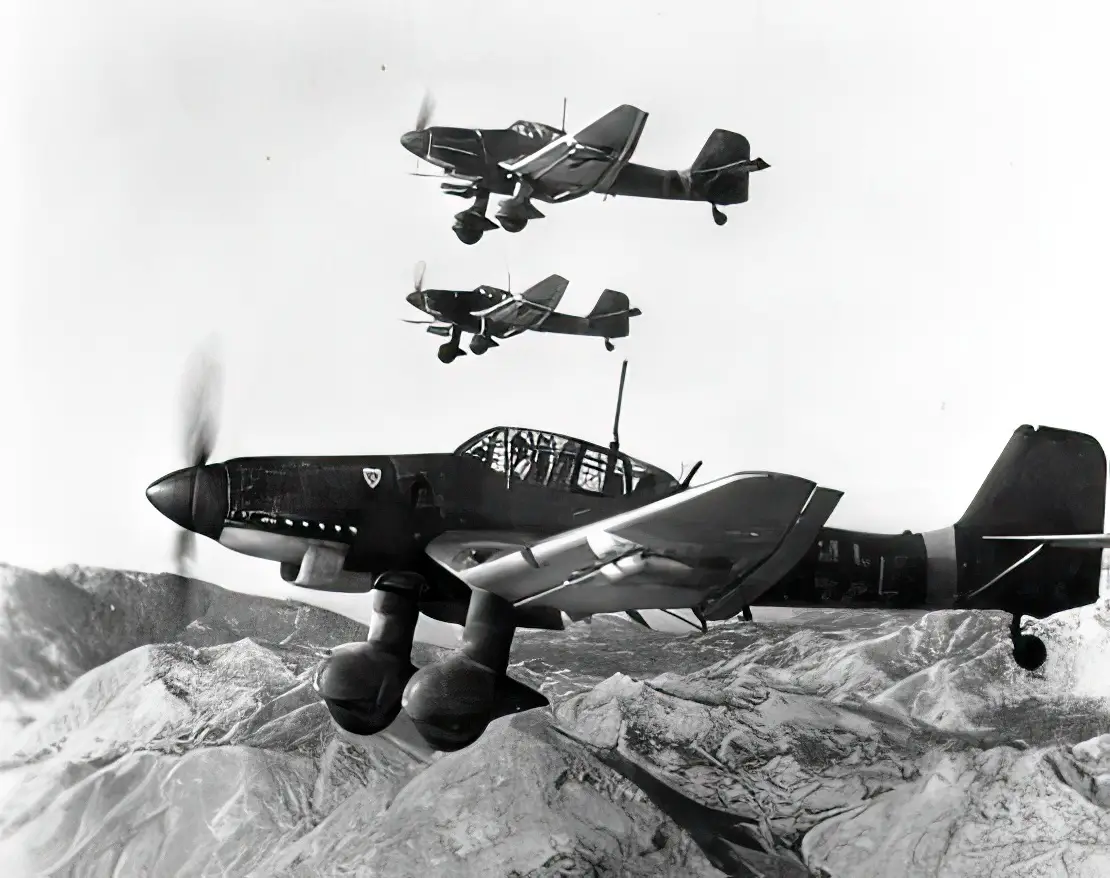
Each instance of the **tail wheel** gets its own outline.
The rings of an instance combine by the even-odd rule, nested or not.
[[[1012,618],[1010,633],[1013,645],[1013,656],[1016,663],[1026,671],[1036,671],[1044,664],[1047,658],[1047,647],[1038,636],[1022,633],[1020,627],[1021,613],[1015,613]]]

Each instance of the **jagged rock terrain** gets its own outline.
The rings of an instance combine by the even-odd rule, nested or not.
[[[509,673],[545,691],[553,707],[497,721],[473,747],[448,756],[430,752],[401,718],[386,734],[365,740],[337,732],[307,683],[321,648],[364,637],[366,629],[325,612],[233,593],[180,577],[68,568],[45,574],[0,567],[0,700],[11,706],[0,748],[0,860],[12,875],[217,876],[711,876],[1110,876],[1110,607],[1105,603],[1029,624],[1049,645],[1049,662],[1033,676],[1012,667],[1004,616],[963,612],[892,615],[830,611],[799,614],[787,620],[722,623],[702,637],[648,631],[622,619],[603,617],[556,632],[518,633]],[[418,665],[441,652],[424,646]]]

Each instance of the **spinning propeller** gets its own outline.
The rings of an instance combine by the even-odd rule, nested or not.
[[[409,172],[416,176],[441,176],[422,173],[419,171],[420,155],[428,149],[428,141],[420,136],[429,126],[435,107],[435,101],[430,91],[426,91],[419,106],[414,128],[402,138],[402,142],[408,148],[417,153],[416,172]],[[413,139],[412,144],[408,144],[409,137]]]
[[[435,109],[435,100],[430,91],[426,91],[419,107],[415,125],[413,130],[418,131],[423,131],[428,127]]]
[[[208,350],[200,350],[194,353],[191,365],[187,368],[182,397],[183,408],[184,448],[187,466],[198,467],[204,466],[210,458],[218,435],[219,405],[222,388],[222,370],[220,359],[211,345]],[[174,551],[175,569],[179,575],[185,575],[185,569],[194,557],[196,533],[182,528],[177,534]]]
[[[423,284],[426,267],[426,263],[422,260],[417,262],[414,268],[414,291],[407,296],[407,300],[416,307],[420,308],[419,299],[423,289]],[[418,325],[423,325],[439,323],[437,319],[410,319],[402,318],[402,322]]]

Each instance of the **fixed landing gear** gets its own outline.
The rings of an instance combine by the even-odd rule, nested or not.
[[[492,340],[488,336],[478,335],[473,335],[469,346],[471,353],[481,356],[493,346]]]
[[[396,719],[401,709],[404,687],[416,670],[410,659],[415,629],[419,614],[419,599],[426,582],[418,574],[392,570],[375,578],[370,597],[374,618],[366,641],[345,644],[336,648],[316,669],[312,682],[313,690],[324,701],[336,725],[353,734],[372,735],[385,729]]]
[[[438,358],[444,364],[453,362],[456,358],[464,353],[461,349],[460,345],[462,332],[460,328],[454,327],[452,333],[451,338],[440,346],[438,350]]]
[[[524,229],[530,220],[543,218],[544,214],[535,207],[530,200],[533,190],[530,184],[522,182],[518,185],[514,195],[500,203],[496,217],[502,228],[509,233],[518,233]]]
[[[605,339],[604,341],[605,349],[609,352],[613,352],[616,348],[610,339]]]
[[[461,750],[478,739],[494,716],[545,705],[548,701],[543,696],[506,677],[510,649],[515,632],[514,607],[501,597],[476,589],[471,594],[461,649],[451,658],[420,668],[408,681],[402,699],[403,708],[427,743],[439,751]]]
[[[478,243],[484,235],[484,230],[469,225],[463,224],[454,226],[454,231],[458,239],[464,244],[471,245]]]
[[[489,190],[479,189],[471,207],[455,215],[453,229],[458,239],[464,244],[472,245],[480,241],[486,231],[497,228],[497,225],[486,216],[490,194]]]
[[[719,226],[727,224],[728,218],[716,205],[712,205],[712,214],[714,222]]]
[[[1010,629],[1011,638],[1013,645],[1013,656],[1015,661],[1019,666],[1028,671],[1035,671],[1043,665],[1047,658],[1047,649],[1044,643],[1038,636],[1021,633],[1021,613],[1013,613]]]

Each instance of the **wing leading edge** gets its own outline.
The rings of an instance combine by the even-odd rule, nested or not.
[[[533,286],[520,295],[500,304],[484,315],[492,334],[501,337],[518,334],[525,330],[537,330],[554,313],[569,285],[569,280],[554,273]]]
[[[746,472],[732,475],[588,525],[533,542],[523,535],[452,532],[431,541],[428,555],[472,587],[495,593],[517,606],[533,605],[554,608],[575,616],[635,610],[685,609],[708,602],[710,609],[729,595],[751,574],[768,565],[787,571],[800,560],[841,495],[796,476],[767,472]],[[819,511],[807,516],[810,506]]]
[[[621,105],[573,135],[565,135],[522,159],[501,164],[507,172],[526,180],[534,187],[536,196],[552,202],[571,199],[593,191],[606,193],[620,172],[630,160],[645,126],[648,114],[632,105]]]

